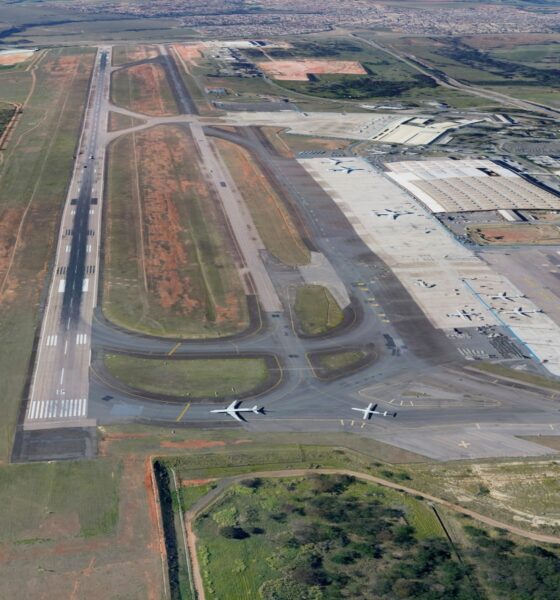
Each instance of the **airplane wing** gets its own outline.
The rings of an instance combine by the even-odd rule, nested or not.
[[[236,420],[240,422],[243,422],[244,420],[238,413],[238,412],[231,408],[231,405],[226,411],[227,414],[232,417]]]
[[[236,409],[240,402],[241,401],[235,400],[231,402],[231,404],[227,407],[227,411],[231,411]]]

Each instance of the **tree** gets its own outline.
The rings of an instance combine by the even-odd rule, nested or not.
[[[249,533],[246,532],[243,528],[236,526],[224,526],[219,529],[219,532],[224,538],[240,540],[245,539],[249,537]]]

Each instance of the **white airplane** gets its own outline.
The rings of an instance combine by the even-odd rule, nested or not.
[[[340,166],[339,168],[328,169],[333,172],[342,172],[346,174],[350,174],[357,171],[364,171],[364,169],[351,167]]]
[[[387,411],[376,411],[377,404],[369,403],[366,409],[356,408],[352,408],[352,410],[358,411],[363,413],[363,420],[369,420],[373,415],[388,416],[396,417],[398,413],[390,413]]]
[[[238,401],[233,401],[230,405],[223,409],[216,409],[209,411],[212,413],[217,413],[226,414],[239,421],[246,421],[240,413],[244,413],[251,412],[258,415],[263,415],[263,407],[260,408],[256,405],[251,408],[239,408],[241,401],[237,400]]]
[[[512,301],[515,299],[527,297],[523,294],[519,295],[510,295],[505,292],[501,292],[503,293],[492,295],[490,297],[491,299]]]
[[[502,314],[507,314],[523,316],[528,317],[532,314],[542,313],[545,312],[541,309],[532,310],[528,309],[523,309],[522,307],[518,307],[513,310],[502,310],[498,311]]]
[[[421,279],[416,280],[416,284],[417,286],[430,289],[436,287],[436,284],[434,283],[428,283],[425,281]]]
[[[454,313],[450,313],[446,315],[449,317],[459,317],[462,319],[466,320],[471,321],[473,317],[478,316],[480,316],[480,314],[473,311],[469,312],[468,312],[463,309],[459,310]]]
[[[408,211],[396,211],[389,209],[384,209],[384,211],[381,211],[375,212],[375,215],[379,217],[385,216],[390,217],[394,220],[398,219],[401,216],[414,214],[412,212]]]

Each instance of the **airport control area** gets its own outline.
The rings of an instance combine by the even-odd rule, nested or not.
[[[560,38],[543,23],[524,33],[517,8],[509,7],[516,30],[478,36],[465,12],[455,40],[416,14],[409,31],[404,9],[363,13],[380,31],[328,14],[345,28],[325,31],[302,15],[300,35],[284,13],[251,33],[260,16],[241,9],[237,36],[213,1],[207,12],[136,12],[135,3],[98,3],[110,32],[102,34],[87,2],[68,9],[55,1],[45,4],[44,29],[28,21],[37,9],[0,3],[0,20],[21,29],[0,33],[0,362],[3,382],[0,477],[7,494],[22,497],[29,520],[13,507],[0,525],[0,574],[11,560],[28,579],[22,596],[12,575],[0,587],[0,597],[228,599],[349,598],[554,598],[553,576],[535,576],[534,590],[521,594],[524,583],[497,583],[493,569],[540,570],[541,560],[560,565],[559,441],[560,415],[560,119],[556,62]],[[375,516],[380,528],[349,526],[361,511]],[[435,554],[420,576],[418,547]],[[70,23],[79,23],[86,41],[78,43]],[[69,21],[54,18],[71,9]],[[55,591],[39,591],[47,580]]]

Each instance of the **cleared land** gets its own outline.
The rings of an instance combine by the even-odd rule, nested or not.
[[[167,360],[149,359],[109,354],[104,357],[105,366],[112,376],[132,388],[156,394],[193,398],[220,397],[245,394],[259,387],[267,380],[268,370],[264,359],[256,358],[248,358]]]
[[[117,131],[130,128],[142,124],[143,121],[140,120],[121,113],[110,111],[109,114],[108,130],[111,132]]]
[[[0,322],[0,374],[3,390],[0,400],[0,408],[3,416],[0,426],[0,462],[7,460],[11,448],[13,432],[30,362],[33,340],[39,321],[39,297],[44,286],[49,261],[54,248],[57,221],[72,170],[74,149],[78,137],[94,54],[91,49],[72,48],[48,51],[34,72],[0,74],[0,100],[23,102],[29,96],[23,113],[4,152],[0,181],[0,304],[2,315]]]
[[[217,139],[216,144],[239,190],[246,202],[262,240],[269,252],[284,264],[295,266],[307,264],[310,259],[310,254],[302,239],[296,226],[282,199],[250,155],[246,150],[228,141]]]
[[[205,47],[203,43],[196,43],[194,44],[177,44],[173,46],[173,47],[182,60],[186,65],[197,65],[202,57],[202,49]]]
[[[34,50],[23,50],[18,52],[0,52],[0,67],[5,66],[11,66],[19,64],[27,60],[34,54]]]
[[[115,104],[133,111],[151,116],[170,116],[178,114],[177,106],[167,79],[164,67],[156,63],[147,63],[121,69],[114,72],[112,76],[111,89],[111,98]]]
[[[343,321],[343,313],[339,306],[332,295],[325,287],[318,285],[304,285],[297,288],[294,306],[295,315],[300,329],[306,335],[320,335],[325,333],[337,326]]]
[[[186,127],[161,126],[120,138],[110,149],[107,193],[106,246],[103,307],[105,315],[118,325],[149,334],[173,337],[214,337],[239,332],[248,326],[248,310],[243,286],[235,263],[236,257],[217,195],[202,173],[192,136]]]
[[[517,598],[553,595],[560,578],[550,570],[560,568],[560,557],[552,547],[529,545],[523,540],[460,517],[447,510],[437,509],[453,541],[451,546],[433,510],[422,500],[344,475],[317,475],[306,478],[290,478],[286,471],[286,479],[251,478],[231,487],[195,522],[198,556],[207,595],[226,599],[260,597],[266,600],[288,597],[304,599],[350,597],[355,599],[386,598],[498,599],[504,597]],[[529,568],[532,575],[530,579],[526,576]]]
[[[309,74],[319,75],[320,74],[349,74],[366,75],[366,71],[359,62],[355,61],[321,60],[276,60],[256,63],[266,74],[274,79],[281,80],[306,81]]]
[[[158,600],[164,596],[156,506],[153,497],[149,462],[127,456],[117,460],[107,459],[75,463],[65,462],[49,464],[14,465],[0,468],[0,498],[3,508],[0,517],[0,598],[33,598],[37,600],[51,600],[55,598],[144,598]]]
[[[560,226],[551,224],[532,224],[520,223],[518,224],[497,224],[479,225],[467,227],[467,231],[472,240],[476,243],[483,245],[510,245],[525,244],[556,245],[560,244]]]

